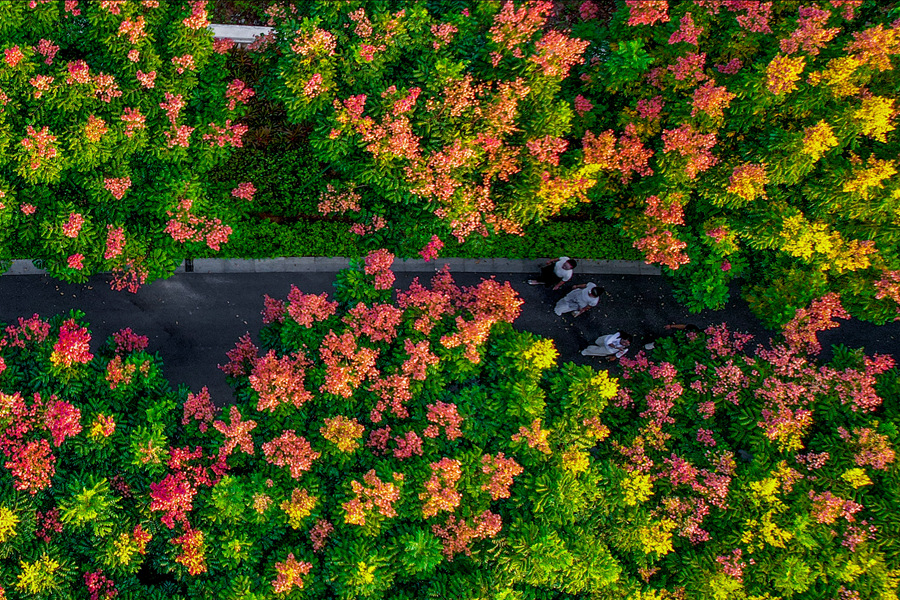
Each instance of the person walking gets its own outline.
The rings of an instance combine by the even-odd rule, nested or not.
[[[581,351],[581,355],[588,356],[609,357],[609,360],[614,360],[620,358],[626,354],[630,346],[632,339],[630,334],[623,332],[617,332],[615,333],[598,337],[593,344]]]
[[[539,285],[543,284],[546,287],[550,287],[554,290],[558,290],[562,285],[570,280],[573,274],[574,269],[577,265],[576,261],[565,256],[550,260],[542,266],[539,277],[528,281],[529,285]]]
[[[604,288],[596,286],[593,282],[584,284],[577,285],[564,297],[558,301],[555,307],[554,312],[559,316],[569,312],[574,312],[574,316],[576,317],[596,306],[599,301],[599,297],[605,292]]]

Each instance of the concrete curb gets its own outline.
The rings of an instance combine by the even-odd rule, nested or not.
[[[192,259],[192,272],[200,274],[229,273],[323,272],[335,272],[348,266],[350,260],[345,257],[282,257],[270,259]],[[464,273],[536,273],[540,264],[550,258],[532,259],[482,258],[474,259],[452,258],[440,258],[429,262],[419,259],[395,259],[392,268],[395,273],[414,272],[434,272],[449,264],[451,272]],[[578,260],[577,272],[584,274],[617,275],[661,275],[660,268],[641,261],[615,260]],[[30,260],[14,260],[12,266],[4,275],[44,275],[44,270],[36,268]],[[182,262],[175,272],[184,273],[186,263]]]

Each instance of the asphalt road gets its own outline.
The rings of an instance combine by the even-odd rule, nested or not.
[[[44,318],[73,309],[83,310],[92,330],[94,351],[112,333],[127,326],[150,339],[149,352],[158,352],[165,364],[165,374],[173,385],[184,383],[194,392],[207,385],[217,405],[229,402],[232,394],[218,365],[227,362],[225,354],[246,331],[258,341],[264,294],[284,299],[292,284],[308,293],[332,292],[333,271],[297,273],[238,273],[216,274],[180,273],[142,288],[137,294],[110,290],[105,276],[96,276],[86,284],[66,284],[42,275],[7,275],[0,277],[0,323],[14,323],[19,316],[28,317],[37,312]],[[723,310],[691,315],[676,303],[664,277],[629,275],[575,275],[572,284],[593,280],[607,289],[598,307],[579,317],[557,317],[552,310],[556,300],[565,293],[527,285],[528,274],[497,274],[498,280],[509,280],[525,301],[522,313],[514,326],[554,339],[562,360],[616,367],[579,355],[579,351],[599,335],[622,330],[638,335],[659,330],[666,324],[691,322],[701,327],[726,321],[732,329],[752,333],[761,344],[776,334],[764,328],[741,300],[734,300]],[[900,359],[900,320],[881,327],[853,320],[819,335],[828,358],[831,344],[843,343],[851,347],[864,347],[868,353],[889,353]],[[459,285],[474,285],[486,275],[473,273],[454,273]],[[406,288],[416,273],[397,273],[396,288]],[[424,284],[430,279],[431,272],[418,273]]]

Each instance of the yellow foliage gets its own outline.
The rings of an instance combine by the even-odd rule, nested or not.
[[[551,368],[556,364],[556,360],[559,354],[554,345],[553,340],[549,339],[541,339],[533,344],[529,349],[525,351],[522,355],[525,360],[531,363],[534,370],[541,371]]]
[[[897,173],[894,161],[876,159],[871,157],[867,162],[867,168],[856,170],[853,173],[853,178],[845,182],[843,186],[843,191],[857,194],[864,199],[869,199],[869,190],[883,188],[882,181],[891,177]]]
[[[809,77],[809,84],[816,85],[825,82],[832,94],[838,99],[858,93],[861,89],[854,82],[856,69],[864,63],[851,55],[830,60],[825,70],[821,72],[812,73]]]
[[[814,161],[819,159],[830,149],[839,144],[830,125],[825,120],[821,120],[819,123],[806,129],[804,135],[803,147],[801,152],[811,156]]]
[[[44,553],[41,558],[32,563],[20,562],[21,571],[16,584],[16,588],[30,595],[38,595],[53,588],[56,584],[55,577],[56,571],[60,568],[61,564]]]
[[[122,533],[114,540],[113,545],[114,551],[111,556],[117,561],[118,565],[124,566],[129,565],[133,557],[138,551],[138,546],[136,541],[134,541],[130,535],[126,533]]]
[[[289,519],[289,525],[294,529],[299,529],[303,520],[310,515],[317,502],[317,497],[309,495],[306,489],[293,489],[290,501],[285,501],[280,504],[280,508],[286,513]]]
[[[853,118],[861,122],[861,133],[881,142],[886,142],[886,134],[896,128],[890,122],[895,114],[894,101],[893,99],[873,95],[862,99],[861,107],[853,113]]]
[[[587,471],[589,467],[589,460],[587,452],[576,449],[572,449],[562,454],[562,463],[563,469],[573,474],[583,473]]]
[[[649,474],[644,474],[637,471],[633,471],[622,481],[622,488],[624,492],[624,502],[630,506],[635,506],[648,500],[651,496],[653,492],[653,487],[651,478]]]
[[[745,521],[744,533],[742,535],[742,543],[747,546],[748,551],[752,552],[755,549],[763,549],[767,544],[777,548],[784,548],[787,541],[790,541],[793,537],[791,533],[781,528],[771,520],[781,509],[768,510],[763,516],[761,521],[754,519],[749,519]]]
[[[666,518],[647,526],[641,528],[639,532],[640,540],[643,547],[643,551],[648,554],[654,552],[660,557],[665,555],[673,550],[672,541],[672,532],[676,527],[676,523],[671,519]]]
[[[782,228],[783,243],[781,249],[794,257],[809,261],[815,253],[828,254],[832,248],[832,241],[827,232],[827,225],[823,223],[811,223],[804,218],[801,213],[787,218],[783,221]]]
[[[16,535],[15,528],[19,522],[19,518],[12,509],[4,506],[0,506],[0,543],[4,543]]]
[[[866,485],[871,485],[872,483],[865,470],[861,468],[853,468],[844,472],[841,476],[842,479],[850,484],[856,489]]]

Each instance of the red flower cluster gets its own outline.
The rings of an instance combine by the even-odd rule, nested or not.
[[[367,379],[375,379],[379,373],[375,368],[375,362],[379,352],[374,349],[358,346],[355,336],[349,331],[338,336],[331,330],[323,340],[320,350],[320,356],[326,367],[325,381],[319,390],[347,398],[351,397],[354,389]]]

